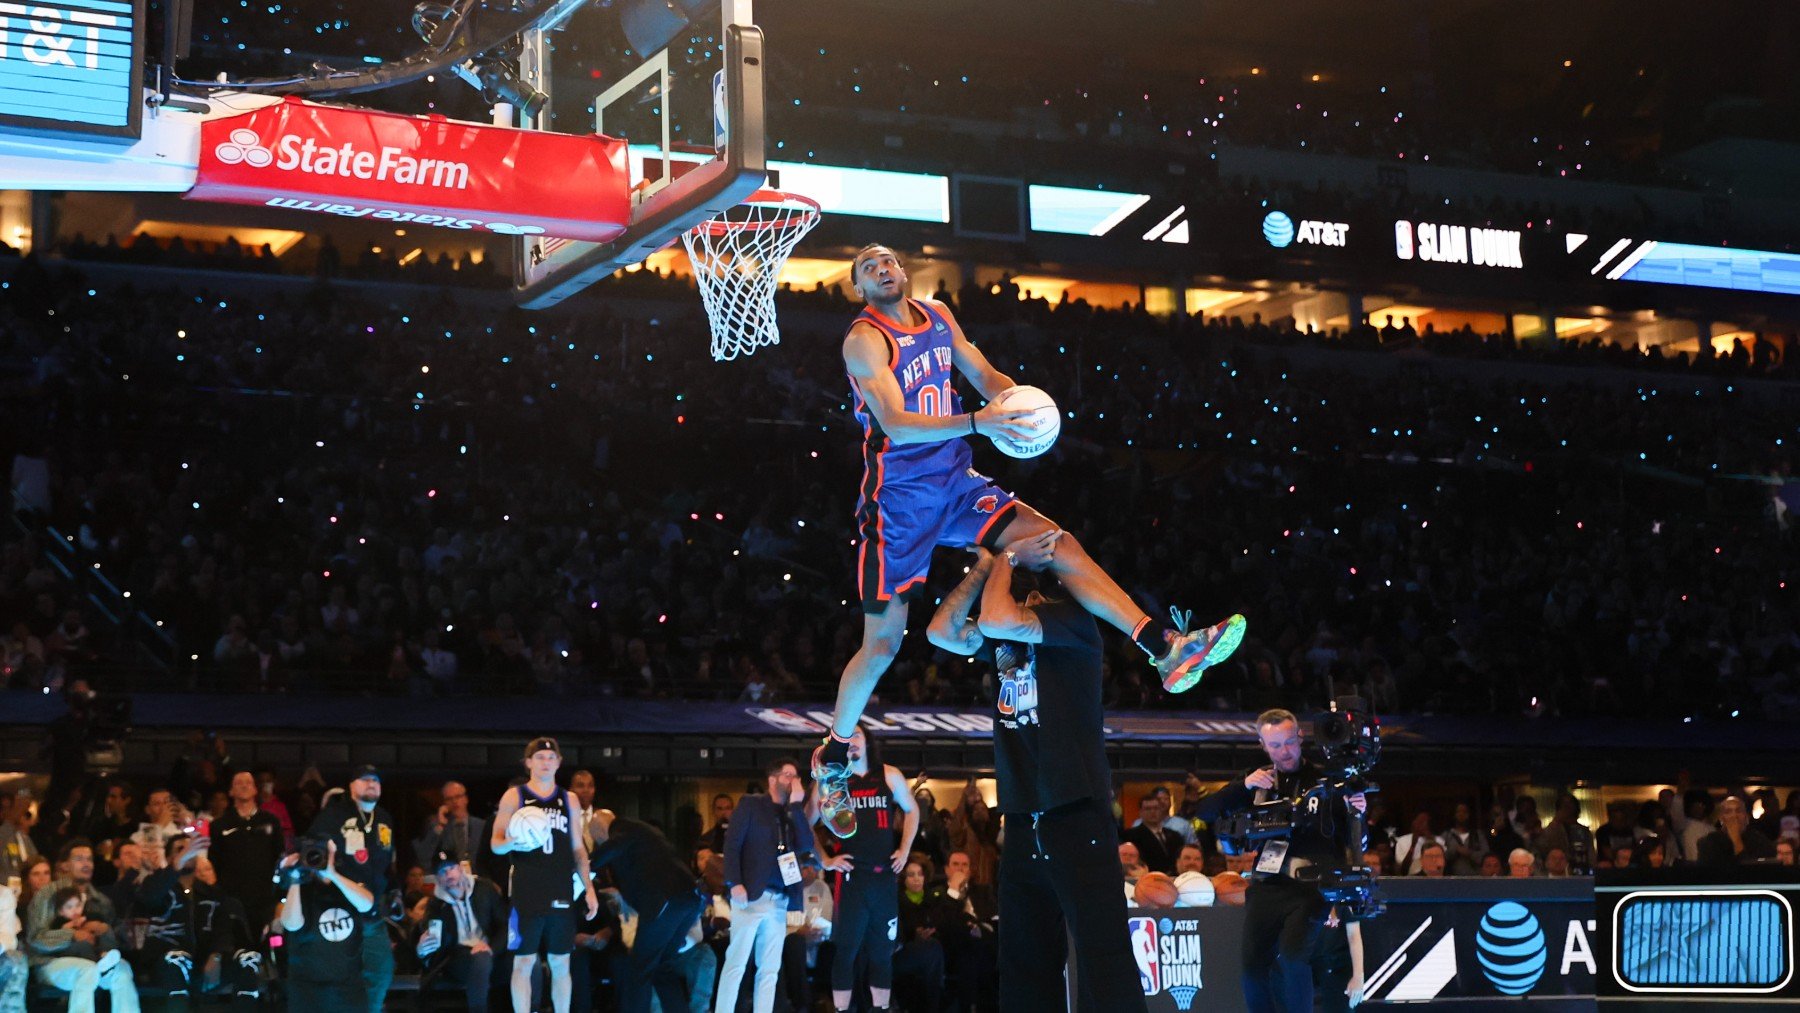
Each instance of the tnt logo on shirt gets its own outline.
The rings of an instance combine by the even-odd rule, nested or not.
[[[1015,730],[1021,727],[1038,724],[1038,683],[1035,673],[1035,658],[1034,653],[1023,666],[1003,672],[1000,678],[997,706],[1000,724],[1004,727]]]
[[[326,910],[320,915],[318,925],[320,934],[326,941],[336,943],[348,939],[355,927],[354,919],[349,912],[341,908],[334,907]]]

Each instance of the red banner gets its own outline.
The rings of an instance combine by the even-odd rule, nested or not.
[[[184,195],[190,199],[304,210],[379,221],[487,231],[504,235],[546,235],[597,242],[615,239],[630,219],[625,141],[597,135],[582,137],[307,103],[292,98],[242,115],[209,120],[202,125],[197,184]]]

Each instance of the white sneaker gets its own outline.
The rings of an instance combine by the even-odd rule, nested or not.
[[[116,949],[103,953],[96,962],[98,974],[103,977],[121,962],[121,952]]]

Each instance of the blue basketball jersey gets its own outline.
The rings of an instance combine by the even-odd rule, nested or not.
[[[910,328],[871,307],[866,307],[853,322],[868,322],[884,335],[889,345],[889,366],[903,394],[906,411],[944,417],[964,412],[954,382],[952,329],[944,316],[929,304],[909,298],[908,303],[922,315],[924,323]],[[854,376],[851,381],[854,414],[864,431],[865,465],[882,483],[941,474],[959,474],[971,466],[973,453],[962,438],[922,444],[893,445],[883,433]]]

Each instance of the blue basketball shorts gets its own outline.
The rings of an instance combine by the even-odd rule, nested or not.
[[[859,590],[865,614],[880,614],[892,600],[909,601],[924,588],[933,551],[939,545],[965,548],[982,545],[993,549],[1018,509],[1015,496],[971,468],[951,473],[947,480],[942,473],[898,479],[882,475],[878,467],[866,475],[858,514],[860,544],[858,560]]]

